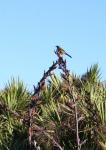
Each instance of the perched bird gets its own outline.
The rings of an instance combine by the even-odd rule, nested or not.
[[[64,54],[70,57],[71,58],[72,58],[69,54],[65,52],[65,50],[58,46],[56,46],[57,50],[56,51],[58,55],[58,56],[62,56]]]

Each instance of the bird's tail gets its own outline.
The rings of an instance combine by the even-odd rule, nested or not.
[[[72,56],[65,52],[65,55],[70,56],[68,57],[72,58]]]

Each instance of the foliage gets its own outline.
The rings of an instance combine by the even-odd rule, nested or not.
[[[45,87],[40,93],[40,98],[37,102],[35,108],[37,113],[33,117],[34,125],[33,127],[35,132],[33,133],[34,145],[32,149],[51,150],[59,149],[64,150],[77,150],[76,131],[76,125],[75,106],[77,106],[77,113],[78,129],[80,141],[80,146],[81,150],[106,150],[106,88],[100,80],[99,70],[97,65],[93,65],[85,74],[80,77],[70,73],[69,82],[66,81],[63,77],[59,78],[56,75],[52,74],[51,78],[47,82]],[[29,100],[31,95],[29,91],[25,87],[23,83],[18,79],[18,81],[12,79],[0,93],[0,150],[25,150],[29,149],[28,144],[28,126],[24,122],[23,118],[27,115]],[[75,99],[75,103],[73,103],[73,99]]]
[[[30,98],[30,94],[24,85],[23,82],[18,79],[19,80],[15,80],[14,77],[5,87],[0,93],[0,134],[0,149],[7,150],[9,149],[10,150],[12,145],[13,148],[16,144],[16,147],[11,149],[19,149],[18,148],[18,146],[21,144],[20,150],[23,144],[24,139],[25,141],[25,137],[26,131],[24,135],[25,128],[22,124],[22,116],[24,116],[26,109],[28,105],[28,101]],[[20,133],[20,136],[19,138],[15,135],[18,134]],[[21,133],[20,131],[20,127],[21,129]],[[23,137],[23,141],[22,138],[20,137]],[[15,140],[14,138],[15,136]],[[13,142],[14,140],[14,144]]]

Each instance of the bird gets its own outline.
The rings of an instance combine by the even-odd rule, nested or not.
[[[56,48],[56,51],[58,55],[58,56],[62,56],[64,54],[71,58],[73,58],[67,53],[66,53],[64,49],[59,46],[56,46],[57,50]]]

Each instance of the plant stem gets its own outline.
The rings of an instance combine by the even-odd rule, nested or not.
[[[77,104],[74,97],[73,96],[73,101],[75,105],[75,115],[76,129],[76,138],[77,146],[77,150],[80,150],[80,144],[79,131],[78,119],[78,115]]]

